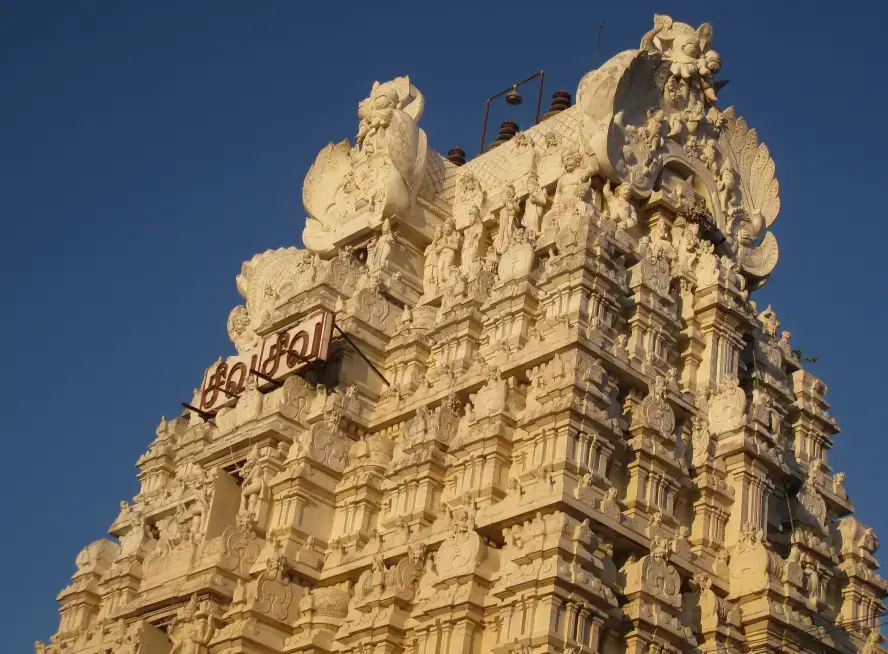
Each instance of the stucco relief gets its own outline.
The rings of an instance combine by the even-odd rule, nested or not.
[[[426,99],[406,77],[375,85],[357,108],[357,138],[324,147],[304,180],[305,246],[267,250],[244,263],[235,283],[244,303],[231,310],[225,327],[242,364],[240,379],[205,378],[181,417],[162,421],[148,449],[137,461],[140,491],[122,504],[109,532],[120,540],[94,542],[80,554],[72,581],[59,595],[61,623],[43,654],[117,652],[378,652],[669,653],[783,647],[817,625],[839,636],[821,642],[831,652],[882,652],[880,622],[888,585],[878,572],[876,533],[854,517],[844,474],[832,471],[828,457],[838,425],[829,413],[826,384],[806,370],[772,306],[756,305],[756,293],[774,269],[779,251],[770,230],[780,210],[779,188],[769,151],[743,119],[717,105],[721,67],[712,29],[657,16],[637,49],[620,53],[581,79],[573,107],[563,90],[545,119],[465,163],[458,149],[447,158],[429,148],[419,123]],[[305,357],[281,337],[320,315],[331,335],[326,358]],[[293,368],[246,367],[252,352],[271,350],[298,363]]]

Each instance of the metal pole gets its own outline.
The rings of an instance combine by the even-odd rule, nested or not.
[[[483,154],[484,150],[484,146],[486,139],[486,132],[489,115],[489,109],[491,101],[526,83],[539,76],[540,82],[538,97],[536,117],[536,122],[539,122],[539,118],[542,94],[544,71],[540,71],[530,76],[494,95],[487,99],[485,113],[482,130],[481,144],[479,154]]]
[[[251,367],[250,372],[251,373],[269,383],[273,384],[277,388],[283,386],[283,383]]]
[[[542,99],[544,79],[544,71],[540,71],[539,75],[540,79],[539,80],[538,99],[536,109],[536,117],[535,124],[538,124],[540,120],[541,100]]]
[[[185,408],[195,413],[206,421],[209,421],[216,416],[212,414],[205,412],[190,404],[182,402],[181,405]]]

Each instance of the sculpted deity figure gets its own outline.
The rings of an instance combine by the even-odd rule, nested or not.
[[[565,150],[561,157],[565,173],[558,179],[553,205],[543,218],[543,231],[546,232],[552,229],[558,230],[556,223],[558,218],[572,214],[580,214],[586,210],[586,201],[592,172],[581,168],[582,158],[576,150]]]
[[[438,285],[444,283],[448,278],[460,245],[461,234],[456,230],[454,221],[451,219],[444,224],[442,233],[436,248],[436,258],[437,272],[436,277]]]
[[[715,139],[709,138],[704,138],[700,158],[703,163],[706,164],[708,169],[715,175],[719,174],[716,158],[716,143]]]
[[[640,48],[645,51],[659,53],[670,63],[670,72],[674,80],[681,80],[697,89],[713,104],[717,98],[711,76],[721,69],[721,59],[717,52],[710,48],[713,32],[711,24],[705,22],[696,29],[687,24],[673,21],[671,17],[657,14],[654,18],[654,28],[643,37]]]
[[[775,337],[778,329],[779,329],[780,323],[771,305],[769,305],[763,312],[759,314],[758,319],[766,336]]]
[[[425,257],[423,281],[424,292],[427,294],[435,291],[438,284],[438,253],[439,247],[443,234],[443,229],[439,226],[435,231],[432,241],[428,247],[424,250]]]
[[[484,192],[479,181],[471,171],[466,171],[458,178],[457,195],[453,210],[453,215],[457,229],[462,229],[472,221],[474,209],[480,214],[484,204]]]
[[[513,184],[507,184],[503,190],[502,195],[502,201],[503,205],[499,212],[499,227],[497,236],[494,242],[494,246],[498,253],[502,253],[507,249],[514,239],[516,227],[516,219],[520,206],[516,198],[516,192]]]
[[[344,218],[352,214],[356,211],[356,205],[359,189],[353,170],[348,170],[340,182],[338,183],[334,192],[332,201],[327,205],[326,210],[328,215],[340,218]]]
[[[376,241],[368,254],[367,263],[370,272],[384,268],[393,247],[398,240],[392,230],[390,220],[386,217],[383,221],[380,234]]]
[[[655,107],[648,110],[646,116],[646,122],[644,128],[644,136],[648,147],[652,154],[664,146],[664,117],[661,109]]]
[[[695,223],[691,223],[685,228],[678,248],[677,255],[679,265],[682,270],[692,272],[696,266],[698,255],[697,251],[700,243],[699,234],[699,226]]]
[[[653,226],[651,230],[650,241],[650,250],[652,255],[663,255],[673,260],[675,253],[671,241],[671,236],[668,224],[663,220],[659,220]]]
[[[843,498],[847,498],[847,493],[844,486],[845,474],[844,472],[838,472],[834,474],[832,485],[833,493],[838,496]]]
[[[250,374],[246,379],[244,391],[241,395],[235,408],[238,424],[243,424],[251,420],[258,418],[262,408],[263,402],[263,396],[258,387],[258,381],[255,375]]]
[[[251,327],[251,320],[247,309],[242,305],[238,305],[230,312],[228,320],[228,334],[239,354],[247,352],[259,345],[260,339]]]
[[[199,619],[197,615],[197,595],[195,594],[185,609],[182,623],[175,624],[170,635],[173,647],[169,650],[169,654],[205,654],[208,645],[216,631],[214,615],[208,613],[204,619]]]
[[[708,462],[710,454],[711,440],[707,422],[702,417],[694,416],[692,424],[692,464],[698,470]]]
[[[470,207],[470,222],[468,228],[464,231],[463,244],[461,255],[461,270],[464,275],[469,278],[474,278],[480,268],[484,244],[483,240],[484,232],[484,228],[480,214],[480,209],[476,206]]]
[[[729,160],[725,159],[723,162],[716,180],[716,185],[720,204],[723,210],[728,214],[734,206],[734,172]]]
[[[246,462],[241,470],[242,479],[242,495],[240,509],[240,513],[249,517],[254,520],[258,519],[258,505],[267,488],[265,479],[259,461],[260,457],[257,444],[251,449]]]
[[[384,146],[384,137],[386,128],[390,125],[399,101],[399,94],[393,86],[387,85],[380,85],[376,83],[371,91],[371,95],[359,104],[358,114],[360,119],[358,133],[356,139],[356,147],[375,146],[377,141]]]
[[[631,186],[628,182],[620,185],[612,192],[610,180],[608,180],[604,187],[603,193],[608,213],[610,217],[618,226],[625,230],[629,230],[636,226],[637,222],[637,213],[635,208],[630,201],[631,193]]]
[[[791,332],[785,329],[781,334],[778,345],[785,357],[792,357],[794,356],[790,342]]]
[[[137,554],[141,548],[147,544],[152,542],[153,538],[150,528],[146,521],[142,510],[138,509],[133,511],[133,516],[130,529],[125,535],[120,538],[121,551],[120,558],[132,555]]]
[[[538,177],[534,174],[530,174],[527,180],[527,187],[529,194],[526,201],[524,214],[522,218],[522,225],[528,235],[534,238],[540,233],[543,213],[548,200],[545,190],[540,187]]]
[[[309,214],[302,240],[310,250],[331,252],[335,249],[336,230],[343,230],[350,221],[363,219],[365,225],[376,228],[385,217],[406,216],[410,213],[425,173],[428,150],[424,135],[418,124],[424,108],[424,97],[406,76],[383,83],[374,83],[369,95],[358,107],[359,126],[355,145],[351,148],[347,140],[337,144],[331,143],[319,153],[303,185],[303,201]]]

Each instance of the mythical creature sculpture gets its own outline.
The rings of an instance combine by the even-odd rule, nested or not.
[[[384,219],[411,211],[425,173],[427,154],[426,135],[417,125],[424,106],[424,98],[406,76],[384,83],[375,82],[369,96],[358,105],[359,126],[355,145],[351,146],[347,140],[323,148],[306,177],[303,189],[303,201],[309,214],[302,240],[311,250],[327,252],[331,251],[339,233],[351,233],[351,229],[380,225]]]

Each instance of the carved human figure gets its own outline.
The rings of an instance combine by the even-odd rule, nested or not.
[[[832,486],[834,494],[840,497],[845,498],[847,497],[847,493],[844,486],[845,474],[844,472],[836,472],[833,478]]]
[[[664,118],[662,110],[657,107],[651,107],[646,114],[646,120],[644,128],[644,134],[647,146],[652,154],[664,146]]]
[[[341,219],[353,214],[356,210],[356,205],[359,189],[355,175],[352,170],[348,170],[337,185],[334,193],[332,202],[326,207],[327,215],[337,217]]]
[[[456,231],[454,221],[451,219],[444,224],[441,236],[436,247],[436,262],[437,270],[436,274],[437,284],[440,285],[448,279],[451,267],[452,267],[460,244],[460,233]]]
[[[698,471],[709,461],[711,442],[711,438],[706,420],[701,417],[695,416],[692,423],[692,464]]]
[[[461,229],[471,222],[474,209],[480,214],[484,205],[484,192],[479,181],[471,171],[466,171],[458,178],[457,195],[453,210],[453,215],[457,228]]]
[[[803,560],[803,564],[807,579],[808,596],[810,601],[814,604],[815,609],[826,605],[826,599],[825,584],[821,573],[818,566],[811,558],[806,556]]]
[[[672,246],[671,237],[669,226],[664,220],[659,220],[651,227],[650,244],[650,252],[655,255],[663,255],[670,259],[675,258],[675,253]]]
[[[509,184],[504,187],[501,198],[502,206],[499,212],[499,216],[498,220],[499,224],[497,236],[494,242],[494,246],[497,252],[501,253],[505,251],[513,241],[515,233],[517,216],[520,206],[516,198],[516,192],[513,184]]]
[[[184,610],[181,623],[177,618],[170,634],[172,646],[168,654],[205,654],[207,646],[216,632],[215,619],[211,612],[204,616],[199,616],[197,610],[198,606],[196,593],[191,599]]]
[[[381,232],[375,243],[368,254],[367,261],[367,265],[370,271],[380,270],[384,268],[394,245],[397,239],[392,230],[389,218],[385,218],[382,223]]]
[[[791,332],[787,330],[783,330],[779,340],[778,345],[785,357],[794,357],[792,350],[791,343],[790,345]]]
[[[770,304],[766,309],[758,315],[758,319],[766,336],[775,337],[780,324],[775,311],[772,308]]]
[[[373,150],[377,144],[384,146],[384,136],[386,128],[390,125],[399,100],[398,93],[394,87],[387,84],[383,85],[375,83],[371,91],[371,95],[359,104],[358,113],[360,120],[358,134],[356,138],[356,147],[366,150],[368,146]]]
[[[538,177],[534,174],[530,174],[527,179],[528,196],[525,205],[524,214],[522,218],[522,225],[527,233],[531,238],[535,238],[540,233],[543,214],[548,198],[545,190],[540,187]]]
[[[683,232],[677,254],[679,266],[682,270],[692,272],[695,268],[698,256],[698,248],[700,243],[699,234],[699,227],[695,222],[687,226]]]
[[[442,237],[443,231],[440,225],[435,231],[432,241],[425,249],[425,258],[423,280],[424,293],[429,294],[436,290],[438,283],[438,278],[437,274],[438,268],[438,250]]]
[[[714,174],[718,174],[718,168],[716,158],[716,143],[715,139],[709,138],[704,138],[700,156],[702,162],[707,165],[707,168]]]
[[[260,456],[257,444],[250,451],[246,462],[241,470],[241,474],[243,479],[241,493],[240,513],[254,520],[258,519],[258,505],[266,490],[266,481],[259,462]]]
[[[628,182],[620,185],[612,191],[610,180],[605,183],[603,193],[608,213],[611,219],[620,227],[625,230],[632,229],[637,223],[637,213],[635,208],[632,204],[629,199],[631,195],[631,186]]]
[[[722,164],[719,174],[716,180],[717,190],[721,207],[724,212],[730,213],[730,209],[734,206],[734,173],[729,160],[725,159]]]
[[[543,231],[546,232],[556,227],[556,222],[559,217],[574,213],[579,214],[585,210],[591,172],[581,168],[582,158],[578,152],[568,149],[563,152],[561,158],[565,173],[558,179],[553,205],[543,217]]]
[[[259,417],[263,403],[263,396],[258,387],[258,381],[255,375],[250,374],[246,379],[244,390],[239,399],[235,409],[237,413],[237,420],[238,424],[243,424]]]
[[[483,240],[484,234],[484,227],[481,220],[480,211],[477,206],[470,207],[470,223],[468,227],[464,232],[463,241],[463,246],[461,252],[461,270],[464,275],[469,278],[474,278],[480,268],[484,244]]]
[[[239,354],[247,352],[253,349],[260,343],[260,339],[251,327],[251,320],[247,309],[242,305],[238,305],[230,312],[228,320],[228,333]]]
[[[124,536],[120,537],[121,552],[120,558],[136,554],[147,544],[151,542],[153,538],[150,527],[146,521],[142,510],[137,509],[132,512],[133,516],[130,529]]]
[[[682,525],[677,528],[674,538],[670,545],[670,550],[677,555],[690,558],[691,550],[691,544],[689,540],[690,531],[687,526]]]

